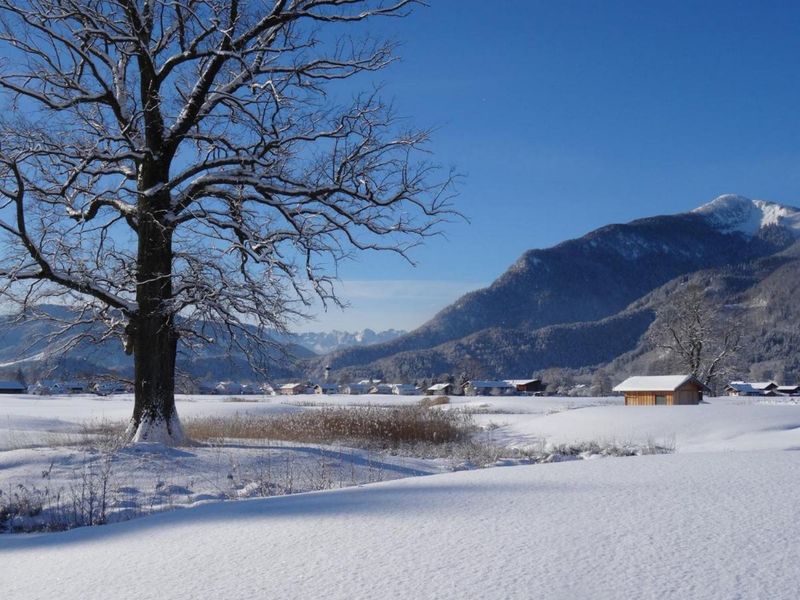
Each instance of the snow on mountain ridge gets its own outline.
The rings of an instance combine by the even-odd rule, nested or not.
[[[731,194],[727,194],[718,197],[691,212],[706,216],[715,228],[727,232],[739,232],[749,236],[756,235],[762,228],[770,226],[782,226],[793,232],[796,236],[800,238],[800,209],[794,207],[761,200],[752,200],[742,196]]]

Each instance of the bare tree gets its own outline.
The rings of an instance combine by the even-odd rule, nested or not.
[[[0,0],[0,39],[7,50],[0,71],[6,116],[0,122],[0,228],[4,250],[0,263],[4,295],[28,307],[53,298],[79,307],[77,320],[62,324],[66,335],[80,323],[104,323],[104,337],[120,336],[134,361],[136,401],[129,430],[132,439],[179,443],[183,437],[174,404],[175,360],[179,338],[189,344],[212,341],[219,323],[238,347],[256,349],[269,329],[285,330],[293,318],[303,316],[313,298],[339,304],[334,287],[337,263],[357,250],[386,250],[404,255],[449,215],[450,175],[441,176],[418,152],[428,137],[425,131],[401,131],[396,117],[375,91],[354,95],[346,81],[362,73],[378,71],[393,61],[394,44],[347,36],[362,22],[382,16],[404,16],[415,0],[14,0]]]
[[[591,386],[593,390],[593,393],[599,396],[609,396],[612,392],[612,384],[611,379],[607,372],[601,368],[595,371],[593,376]]]
[[[675,293],[668,303],[659,312],[650,336],[656,347],[666,350],[677,368],[684,369],[706,385],[713,388],[718,379],[726,374],[733,365],[741,348],[741,327],[733,313],[710,298],[702,287],[693,284]]]

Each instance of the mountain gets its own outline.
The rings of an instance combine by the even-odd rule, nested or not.
[[[550,367],[577,369],[609,364],[640,346],[654,320],[658,302],[643,299],[663,286],[703,271],[712,280],[752,265],[749,278],[753,286],[772,276],[763,259],[773,257],[782,264],[795,264],[792,250],[779,259],[780,253],[795,246],[800,234],[800,209],[726,194],[688,213],[654,217],[604,227],[551,248],[528,251],[489,287],[467,294],[418,329],[386,343],[334,352],[322,359],[309,361],[309,369],[316,374],[327,363],[338,377],[377,376],[388,378],[414,378],[464,373],[482,377],[525,376]],[[782,276],[794,283],[789,265]]]
[[[75,320],[77,312],[68,306],[38,306],[35,313],[0,316],[0,371],[11,375],[18,369],[35,376],[52,376],[62,379],[110,374],[130,379],[133,372],[133,358],[124,353],[121,341],[117,338],[103,339],[103,329],[99,324],[83,323],[69,329],[70,337],[77,335],[84,336],[77,344],[65,346],[66,337],[54,335],[68,322]],[[215,332],[214,343],[197,348],[189,348],[183,341],[179,344],[177,366],[179,374],[198,380],[221,380],[225,379],[262,380],[265,376],[253,367],[244,352],[237,348],[222,328],[208,328]],[[296,361],[315,357],[316,353],[290,340],[285,340],[272,346],[261,348],[261,359],[270,377],[290,377],[297,372]]]
[[[81,341],[76,347],[64,348],[62,340],[52,338],[59,326],[55,321],[34,315],[21,320],[18,315],[0,316],[0,370],[10,373],[21,367],[25,371],[45,371],[49,368],[72,374],[97,374],[116,373],[122,376],[130,376],[133,368],[132,358],[125,354],[118,339],[99,341],[102,336],[101,329],[88,324],[77,327],[71,332],[91,335],[92,339]],[[311,358],[319,354],[346,347],[361,346],[393,339],[405,333],[394,329],[378,332],[368,329],[357,332],[338,331],[294,333],[272,336],[278,346],[267,351],[270,359],[267,369],[271,377],[289,377],[298,373],[297,360]],[[223,335],[216,337],[215,343],[190,352],[184,344],[179,347],[178,367],[180,371],[196,379],[222,380],[227,379],[257,380],[264,378],[250,366],[244,353],[230,348],[228,338]],[[75,318],[75,312],[68,307],[52,305],[39,307],[38,313],[43,312],[51,318],[65,322]]]
[[[275,338],[286,349],[270,348],[269,378],[316,377],[330,364],[336,379],[373,377],[404,380],[467,374],[471,377],[525,377],[557,368],[579,377],[601,368],[615,380],[631,373],[657,373],[667,369],[663,356],[648,343],[648,331],[657,326],[657,315],[681,286],[693,282],[709,290],[722,305],[738,307],[745,349],[742,355],[742,376],[796,381],[800,375],[800,305],[796,297],[800,275],[800,209],[788,206],[726,194],[688,213],[647,218],[624,224],[612,224],[549,248],[527,251],[489,287],[465,295],[415,331],[302,333]],[[10,375],[19,367],[32,373],[50,366],[68,374],[117,372],[129,376],[133,365],[117,340],[85,342],[69,350],[41,339],[55,330],[53,322],[28,319],[21,322],[0,317],[0,370]],[[260,379],[241,352],[233,350],[224,335],[215,344],[189,354],[184,347],[179,357],[179,370],[197,379]],[[69,308],[49,307],[55,317],[70,317]],[[86,324],[86,333],[98,333]]]

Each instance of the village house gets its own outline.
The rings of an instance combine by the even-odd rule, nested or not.
[[[454,385],[450,383],[437,383],[432,385],[426,389],[425,393],[429,395],[449,395],[453,394]]]
[[[338,394],[339,392],[339,385],[334,383],[321,383],[314,386],[314,393],[323,395]]]
[[[278,390],[278,394],[283,395],[298,395],[307,393],[308,386],[304,383],[291,382],[281,385]]]
[[[419,391],[415,385],[411,384],[392,384],[392,395],[417,395]]]
[[[777,394],[779,385],[772,381],[752,382],[738,381],[732,381],[723,389],[727,396],[768,396]]]
[[[87,384],[77,381],[66,381],[66,382],[47,380],[40,380],[28,388],[27,393],[39,395],[50,395],[81,394],[89,391]]]
[[[369,392],[370,386],[360,383],[352,383],[350,384],[345,384],[341,387],[341,391],[343,394],[354,395],[358,395],[365,394]]]
[[[220,395],[243,395],[248,393],[246,386],[234,381],[220,381],[214,387],[214,393]]]
[[[612,389],[616,392],[622,392],[625,397],[625,405],[641,406],[646,405],[695,405],[703,401],[703,393],[710,393],[710,389],[694,377],[690,375],[668,375],[666,376],[635,376],[627,379]]]
[[[778,386],[775,390],[779,395],[793,396],[800,395],[800,385],[782,385],[784,386]]]
[[[465,395],[474,396],[486,396],[511,395],[516,392],[516,387],[508,382],[501,380],[494,381],[492,380],[474,380],[467,383],[464,388]]]
[[[27,391],[27,387],[23,384],[16,381],[0,381],[0,394],[25,394]]]
[[[116,394],[121,394],[130,393],[134,390],[132,385],[123,382],[104,381],[95,383],[91,388],[91,391],[96,394],[102,396],[106,396]]]
[[[393,394],[393,387],[391,384],[379,383],[374,385],[369,389],[369,393],[372,394],[390,395]]]
[[[544,392],[546,387],[543,383],[541,379],[515,379],[511,380],[504,380],[509,384],[515,387],[517,392],[531,395],[534,394],[540,394]]]
[[[258,392],[264,395],[271,395],[269,396],[275,395],[275,391],[272,385],[268,383],[263,383],[257,386]]]

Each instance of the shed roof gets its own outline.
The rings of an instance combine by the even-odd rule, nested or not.
[[[453,385],[449,383],[437,383],[428,387],[427,390],[429,390],[440,391],[445,389]]]
[[[613,391],[622,392],[655,391],[674,391],[690,381],[694,382],[705,390],[709,389],[692,375],[667,375],[665,376],[634,376],[627,379],[613,388]]]
[[[305,384],[301,383],[291,382],[293,383],[288,383],[281,385],[279,389],[292,389],[305,386]]]
[[[776,383],[772,381],[764,381],[760,382],[749,382],[749,385],[753,388],[757,390],[763,390],[774,389],[778,387]]]
[[[800,390],[800,385],[782,385],[784,386],[779,386],[775,389],[779,392],[784,392],[782,393],[790,392],[794,392]]]
[[[732,381],[726,387],[726,389],[733,389],[743,393],[763,393],[770,390],[779,389],[778,385],[772,381],[758,382]]]
[[[496,381],[488,380],[475,380],[469,382],[469,385],[474,388],[501,388],[499,389],[515,387],[513,385],[503,380],[494,380]]]

